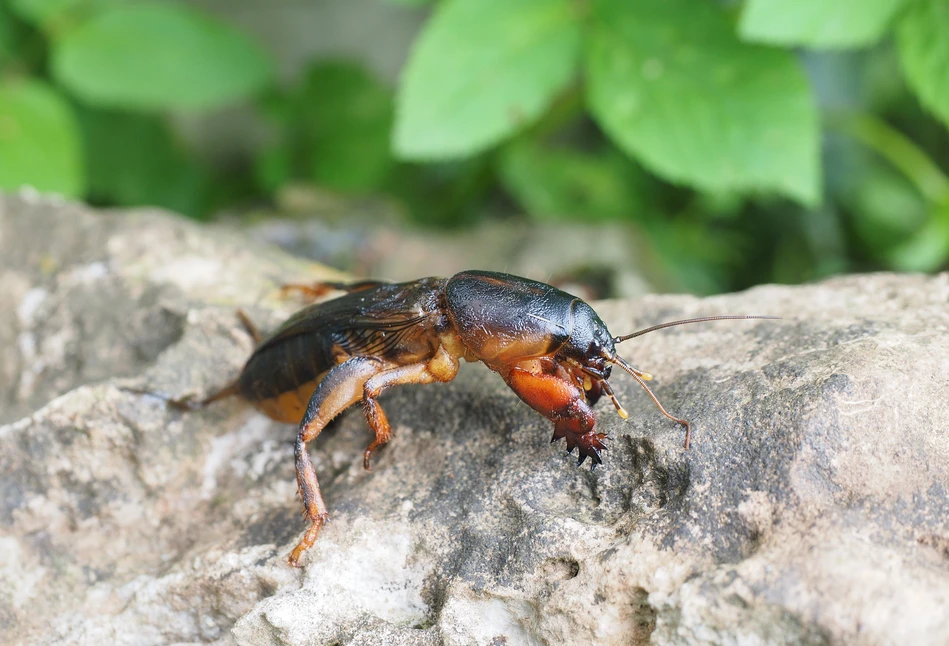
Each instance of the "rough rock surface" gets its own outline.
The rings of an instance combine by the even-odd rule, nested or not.
[[[31,644],[155,644],[193,642],[252,644],[946,644],[949,638],[949,276],[852,276],[805,287],[767,287],[710,299],[664,296],[594,305],[616,335],[664,320],[722,313],[768,313],[785,320],[722,323],[674,328],[625,343],[623,355],[656,375],[655,390],[668,409],[695,422],[693,448],[681,450],[682,430],[664,418],[632,381],[617,373],[611,382],[632,416],[623,422],[605,402],[598,407],[599,425],[613,437],[603,467],[591,472],[549,442],[550,424],[524,406],[490,371],[467,365],[452,384],[398,389],[383,399],[396,436],[366,473],[359,458],[369,436],[358,409],[345,414],[311,450],[333,518],[300,571],[287,568],[284,558],[303,529],[293,478],[292,428],[269,421],[235,398],[192,413],[169,407],[160,396],[202,396],[233,378],[252,345],[232,312],[241,305],[266,328],[294,307],[276,299],[275,284],[317,271],[229,234],[153,213],[95,214],[76,206],[27,198],[0,199],[0,499],[0,642]]]

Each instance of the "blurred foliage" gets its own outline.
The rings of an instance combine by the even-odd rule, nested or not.
[[[260,158],[259,175],[266,188],[272,191],[297,178],[307,179],[317,185],[343,192],[371,192],[383,186],[394,162],[388,148],[393,114],[391,91],[359,66],[336,62],[326,62],[314,65],[306,73],[298,86],[280,94],[274,94],[266,100],[266,111],[279,133],[276,144]]]
[[[303,183],[348,196],[387,196],[420,224],[450,226],[470,223],[487,214],[514,213],[537,220],[624,221],[649,239],[652,259],[676,288],[708,293],[769,281],[798,282],[840,272],[877,269],[931,271],[946,267],[949,251],[949,145],[949,0],[440,0],[387,0],[413,10],[428,4],[430,12],[395,89],[351,61],[316,60],[291,83],[277,83],[271,56],[240,30],[184,4],[114,0],[0,0],[0,189],[28,185],[101,204],[163,206],[196,218],[271,199],[286,187]],[[217,166],[197,153],[174,127],[183,114],[212,114],[238,106],[254,111],[273,135],[236,165]]]

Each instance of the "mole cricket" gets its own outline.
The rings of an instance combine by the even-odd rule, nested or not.
[[[484,271],[465,271],[448,278],[426,278],[398,284],[368,281],[350,284],[323,283],[312,286],[289,285],[284,288],[298,290],[315,297],[337,288],[345,294],[301,309],[265,339],[244,315],[243,321],[259,343],[236,382],[200,403],[205,405],[229,395],[239,394],[272,419],[300,425],[295,445],[296,477],[309,527],[287,560],[298,568],[302,554],[313,545],[329,514],[306,446],[341,412],[361,400],[368,425],[376,435],[363,454],[364,468],[370,469],[373,452],[391,439],[391,426],[377,399],[386,390],[397,385],[448,382],[456,376],[461,361],[479,361],[498,374],[522,401],[554,423],[553,442],[564,437],[568,451],[578,450],[580,465],[589,457],[594,467],[601,462],[607,434],[597,432],[592,406],[604,395],[609,397],[621,418],[629,417],[608,383],[613,365],[619,366],[646,391],[663,415],[685,427],[684,448],[690,448],[691,424],[667,412],[646,383],[653,376],[630,365],[616,353],[617,344],[662,328],[714,320],[777,318],[760,316],[712,316],[664,323],[623,336],[613,337],[594,309],[581,299],[542,282],[506,274]]]

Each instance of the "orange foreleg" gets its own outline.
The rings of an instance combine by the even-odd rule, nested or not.
[[[589,456],[595,465],[601,463],[600,451],[605,449],[605,434],[595,432],[595,417],[583,389],[565,369],[554,364],[532,361],[509,369],[502,373],[506,382],[523,401],[554,423],[553,441],[562,438],[566,439],[568,451],[578,448],[580,465]]]

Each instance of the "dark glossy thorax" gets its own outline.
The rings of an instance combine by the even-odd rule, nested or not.
[[[448,314],[461,340],[478,359],[488,364],[506,363],[553,354],[569,339],[574,327],[572,304],[580,299],[550,285],[507,274],[483,271],[465,271],[450,278],[445,289]]]

